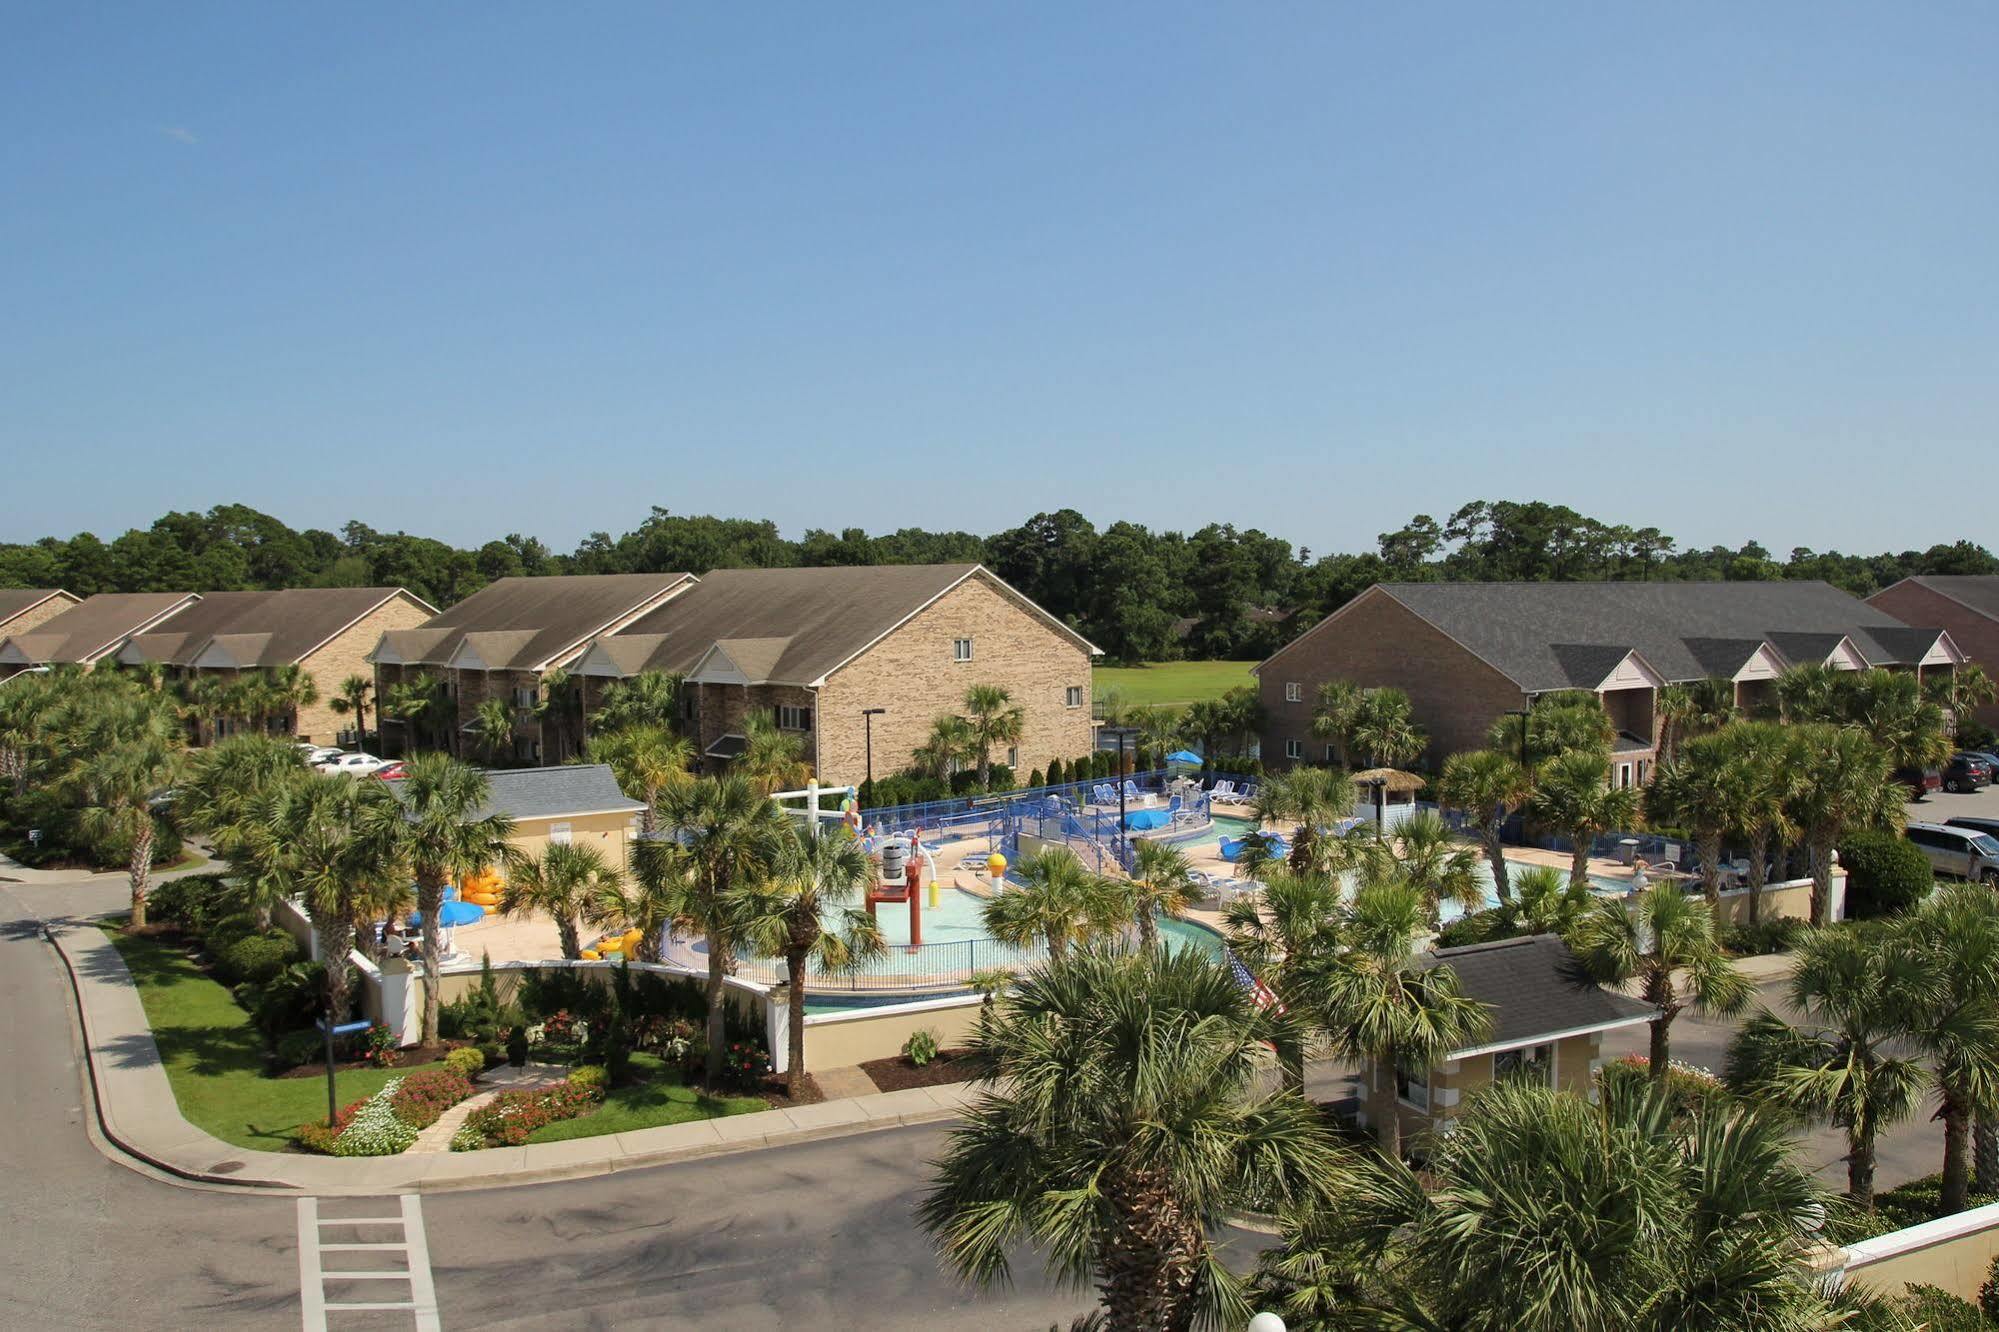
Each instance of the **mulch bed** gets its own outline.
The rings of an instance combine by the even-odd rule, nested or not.
[[[799,1093],[795,1098],[788,1093],[782,1076],[769,1078],[751,1094],[759,1096],[772,1108],[778,1109],[822,1103],[826,1098],[809,1072],[802,1076]]]
[[[965,1058],[968,1052],[961,1048],[941,1050],[928,1064],[917,1066],[903,1055],[863,1062],[861,1067],[881,1092],[889,1092],[911,1088],[937,1086],[967,1081],[975,1077]]]

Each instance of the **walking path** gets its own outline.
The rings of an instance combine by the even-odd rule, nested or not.
[[[480,1080],[481,1091],[445,1111],[435,1123],[421,1132],[406,1154],[448,1152],[457,1131],[473,1112],[489,1104],[503,1093],[514,1091],[534,1091],[555,1085],[566,1080],[569,1071],[565,1066],[545,1065],[527,1065],[519,1069],[505,1065],[482,1074]]]
[[[50,920],[45,929],[68,968],[78,1005],[91,1081],[104,1134],[117,1148],[174,1176],[199,1183],[327,1196],[480,1188],[589,1176],[746,1150],[956,1118],[974,1097],[970,1084],[905,1090],[553,1143],[460,1152],[439,1151],[350,1159],[240,1149],[217,1139],[183,1119],[126,963],[108,936],[91,920]]]

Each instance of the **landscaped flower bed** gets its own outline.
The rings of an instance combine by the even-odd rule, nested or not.
[[[453,1151],[467,1151],[496,1146],[523,1146],[533,1132],[545,1125],[577,1117],[595,1107],[603,1098],[602,1086],[565,1082],[543,1090],[505,1093],[471,1113],[451,1141]]]
[[[352,1103],[338,1112],[331,1127],[317,1123],[301,1125],[295,1132],[295,1142],[304,1150],[341,1157],[396,1155],[408,1149],[417,1139],[421,1130],[435,1123],[445,1110],[473,1094],[473,1084],[463,1077],[447,1070],[427,1070],[388,1081],[377,1094]]]

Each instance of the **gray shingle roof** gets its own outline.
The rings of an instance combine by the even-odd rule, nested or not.
[[[1912,637],[1901,621],[1819,580],[1772,582],[1387,583],[1379,589],[1495,667],[1528,692],[1594,687],[1626,652],[1634,649],[1671,682],[1733,672],[1722,668],[1738,643],[1745,646],[1737,667],[1758,642],[1769,641],[1793,661],[1821,659],[1844,636],[1874,665],[1905,663]]]
[[[609,629],[690,578],[684,573],[503,577],[412,630],[388,632],[383,641],[403,663],[448,664],[467,635],[482,635],[474,645],[487,669],[535,669],[547,664],[563,665],[556,656]]]
[[[517,820],[551,818],[599,812],[640,812],[645,804],[624,795],[608,765],[579,764],[539,768],[493,770],[486,773],[490,788],[488,802],[478,812],[478,818],[497,811]]]
[[[403,590],[395,587],[363,587],[355,588],[311,588],[210,593],[131,640],[125,656],[177,666],[191,666],[212,644],[234,669],[294,664],[341,630]]]
[[[0,625],[4,625],[21,614],[40,605],[52,597],[74,604],[75,598],[60,589],[7,589],[0,589]]]
[[[1570,950],[1555,935],[1539,935],[1438,950],[1429,955],[1430,964],[1448,964],[1455,970],[1463,994],[1489,1007],[1492,1033],[1473,1048],[1503,1047],[1533,1043],[1559,1033],[1647,1021],[1656,1011],[1652,1006],[1599,987],[1587,978]]]
[[[89,663],[116,649],[129,635],[148,627],[181,604],[190,602],[191,593],[108,593],[91,596],[26,633],[8,638],[9,655],[33,664]]]

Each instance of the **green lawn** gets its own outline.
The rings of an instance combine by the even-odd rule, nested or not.
[[[532,1133],[530,1143],[554,1142],[623,1132],[702,1119],[767,1110],[765,1101],[752,1097],[711,1097],[680,1083],[677,1070],[670,1070],[654,1056],[639,1054],[633,1056],[633,1066],[649,1075],[648,1083],[609,1091],[603,1104],[585,1116],[546,1125]]]
[[[157,938],[126,936],[109,924],[107,930],[132,973],[183,1117],[198,1127],[233,1146],[261,1150],[285,1150],[295,1127],[307,1121],[324,1121],[327,1089],[323,1078],[274,1078],[263,1075],[266,1066],[262,1038],[226,989],[187,959],[178,945]],[[337,1074],[337,1095],[342,1105],[377,1091],[387,1080],[416,1070],[405,1068],[344,1071]]]
[[[1094,688],[1100,693],[1113,689],[1127,704],[1183,706],[1193,701],[1219,697],[1232,687],[1255,683],[1248,670],[1257,663],[1249,661],[1184,661],[1119,668],[1098,668],[1093,672]]]

